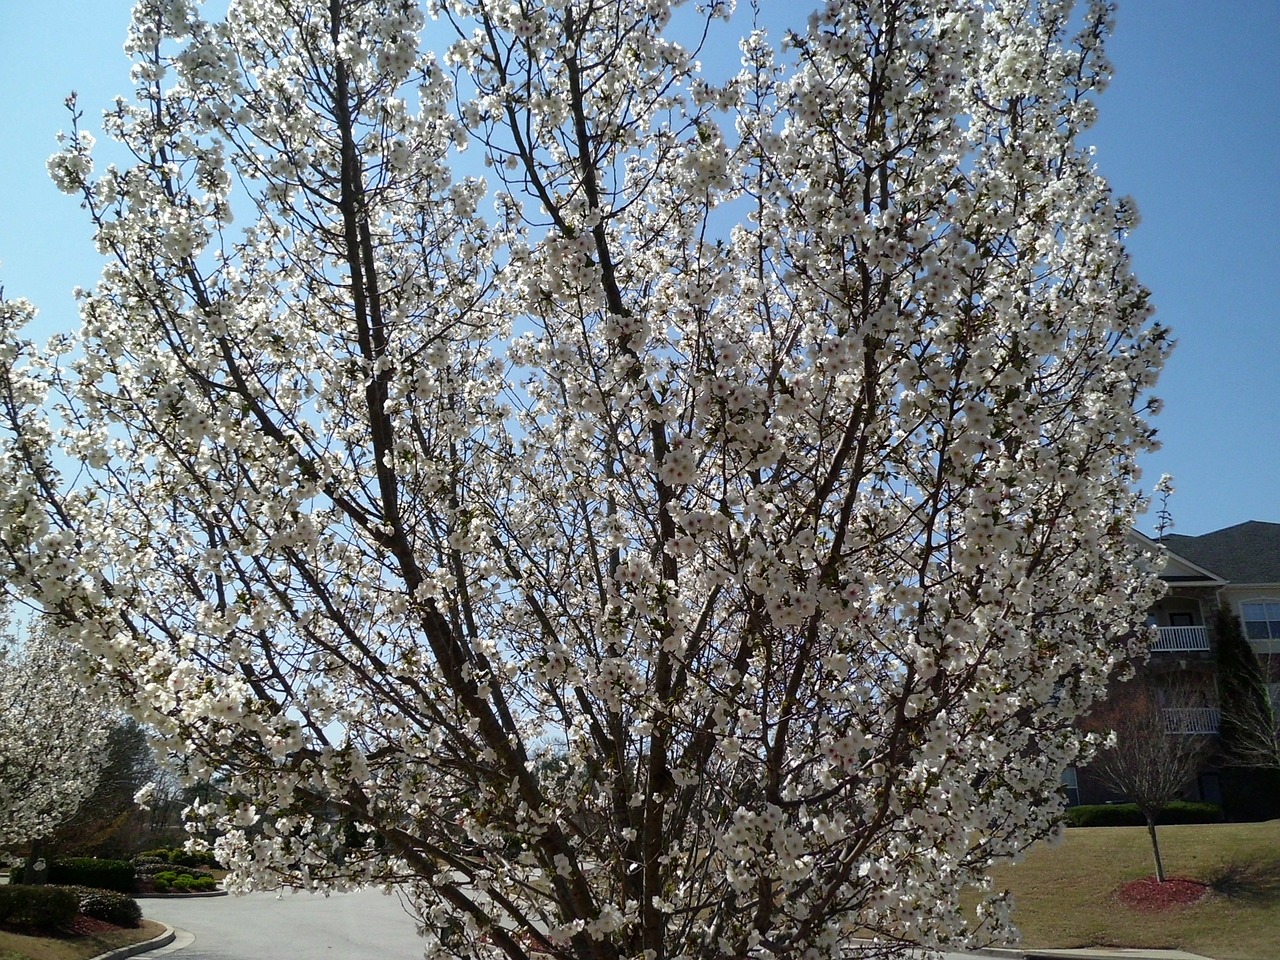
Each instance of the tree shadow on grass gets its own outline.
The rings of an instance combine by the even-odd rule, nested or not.
[[[1256,904],[1271,904],[1280,902],[1280,857],[1267,860],[1225,864],[1208,876],[1207,883],[1214,892],[1229,899]]]

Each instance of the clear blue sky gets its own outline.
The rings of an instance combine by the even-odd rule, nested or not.
[[[1135,196],[1144,221],[1130,242],[1139,275],[1154,295],[1160,318],[1174,329],[1179,345],[1157,392],[1167,403],[1157,423],[1165,448],[1146,462],[1148,490],[1163,471],[1174,475],[1177,492],[1172,502],[1177,532],[1195,535],[1250,519],[1280,522],[1280,338],[1276,294],[1280,273],[1280,8],[1280,0],[1122,0],[1111,54],[1117,76],[1101,102],[1101,121],[1092,133],[1100,165],[1119,193]],[[99,267],[82,210],[47,181],[43,163],[55,147],[53,135],[67,124],[62,98],[74,88],[92,128],[112,96],[128,93],[128,65],[121,51],[130,4],[124,0],[0,0],[0,275],[8,295],[29,297],[42,308],[39,335],[70,327],[76,322],[70,289],[93,284]],[[792,0],[761,0],[769,14],[778,5]]]

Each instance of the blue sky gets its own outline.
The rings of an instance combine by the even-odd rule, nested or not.
[[[1148,490],[1163,472],[1174,474],[1177,491],[1171,503],[1178,533],[1195,535],[1250,519],[1280,522],[1280,346],[1275,289],[1280,276],[1280,78],[1280,0],[1125,0],[1111,47],[1116,79],[1101,101],[1101,119],[1091,136],[1100,166],[1119,193],[1135,196],[1144,221],[1130,242],[1139,277],[1152,289],[1161,320],[1172,327],[1180,343],[1156,392],[1167,402],[1157,425],[1165,447],[1146,462]],[[44,161],[55,148],[54,134],[68,125],[62,99],[76,89],[91,129],[113,95],[128,93],[128,64],[121,51],[130,4],[124,0],[0,1],[0,178],[0,280],[9,295],[31,298],[41,309],[38,336],[75,325],[71,288],[92,285],[99,268],[86,219],[74,200],[57,192],[45,177]],[[768,9],[785,0],[761,0]]]

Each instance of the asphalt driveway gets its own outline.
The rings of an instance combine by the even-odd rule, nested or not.
[[[275,894],[260,893],[237,897],[153,899],[140,899],[145,917],[161,921],[181,931],[172,945],[144,955],[149,958],[175,954],[174,960],[420,960],[424,946],[415,931],[415,923],[404,910],[398,897],[368,890],[328,896],[286,892],[278,898]]]
[[[146,917],[167,923],[179,932],[173,944],[143,956],[148,959],[173,954],[173,960],[418,960],[423,954],[422,942],[415,932],[415,925],[397,898],[373,890],[327,896],[285,893],[281,897],[264,893],[235,897],[140,900]],[[964,960],[964,954],[946,954],[947,960]]]

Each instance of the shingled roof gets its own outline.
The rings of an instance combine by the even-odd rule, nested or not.
[[[1162,540],[1170,551],[1232,583],[1249,584],[1280,583],[1280,523],[1249,521],[1196,537],[1173,534],[1166,535]]]

